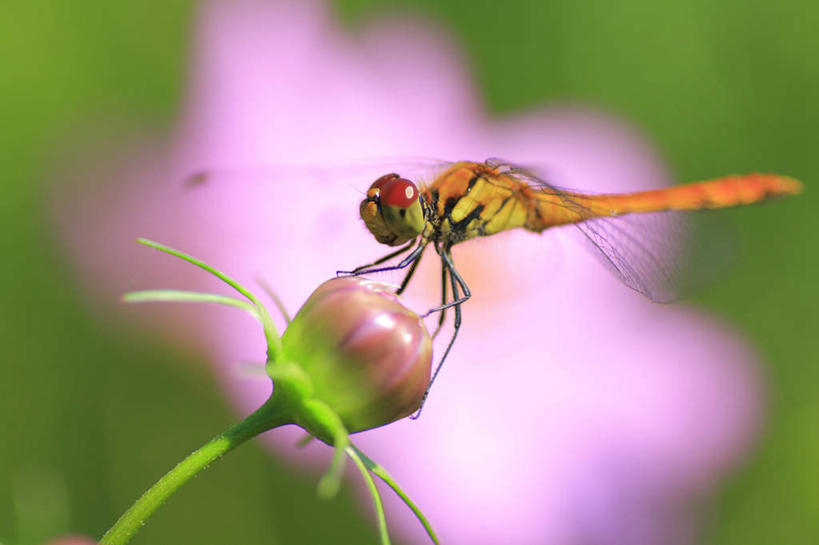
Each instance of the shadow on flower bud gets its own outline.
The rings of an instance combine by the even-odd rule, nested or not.
[[[282,337],[283,349],[288,359],[300,364],[313,383],[313,398],[323,401],[338,414],[348,431],[353,432],[379,427],[411,414],[419,407],[430,376],[432,353],[432,342],[424,324],[417,314],[403,306],[389,286],[357,277],[331,279],[317,288],[298,312]]]

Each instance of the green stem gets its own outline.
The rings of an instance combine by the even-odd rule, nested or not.
[[[350,457],[355,463],[364,478],[369,490],[375,506],[379,527],[379,534],[381,545],[391,545],[386,520],[386,516],[384,510],[382,501],[376,485],[365,463],[359,455],[360,451],[354,447],[347,447],[346,451]]]
[[[162,503],[193,477],[222,456],[250,439],[273,428],[292,423],[289,410],[274,396],[248,417],[228,430],[219,435],[191,454],[166,474],[138,499],[101,538],[100,545],[121,545],[128,542]]]

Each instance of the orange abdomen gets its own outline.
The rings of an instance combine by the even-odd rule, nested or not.
[[[534,231],[541,231],[550,226],[580,222],[594,217],[623,215],[631,213],[652,212],[668,210],[697,210],[729,207],[750,204],[781,196],[801,193],[802,184],[793,178],[769,174],[751,174],[740,176],[729,176],[662,189],[626,194],[587,195],[575,193],[565,193],[567,199],[545,192],[534,194],[537,205],[526,227]]]

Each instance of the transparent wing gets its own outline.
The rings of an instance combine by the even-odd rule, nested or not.
[[[363,194],[372,182],[382,175],[395,172],[418,183],[430,183],[436,175],[449,167],[452,163],[438,159],[425,157],[395,157],[360,160],[352,160],[340,163],[302,164],[304,163],[243,166],[216,165],[181,174],[180,179],[186,187],[192,188],[221,183],[257,183],[308,180],[320,180],[326,183],[345,183],[353,186]]]
[[[653,301],[663,303],[688,295],[712,281],[730,262],[733,256],[731,240],[724,229],[718,228],[714,211],[691,212],[664,211],[614,217],[592,218],[576,225],[593,249],[595,254],[610,271],[627,286],[643,294]]]
[[[609,271],[627,286],[656,302],[668,302],[689,294],[708,283],[727,267],[733,256],[731,239],[726,230],[719,225],[718,214],[713,211],[692,212],[666,211],[623,215],[614,217],[595,217],[594,213],[571,196],[581,192],[556,187],[545,182],[530,169],[520,167],[492,158],[487,164],[500,168],[535,187],[559,198],[562,206],[587,219],[574,224],[586,244]]]

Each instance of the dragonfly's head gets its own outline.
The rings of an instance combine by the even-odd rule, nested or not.
[[[371,186],[367,192],[367,196],[360,204],[360,215],[368,229],[380,243],[395,246],[405,243],[417,237],[424,230],[425,220],[419,190],[414,183],[393,173],[379,177]]]

